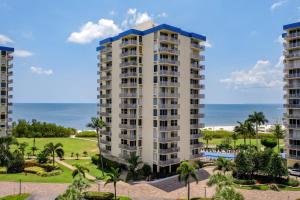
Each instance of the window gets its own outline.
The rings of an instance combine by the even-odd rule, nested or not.
[[[157,127],[157,120],[153,120],[153,126],[156,127]]]
[[[153,82],[156,83],[157,83],[157,77],[155,75],[153,78]]]
[[[154,98],[153,101],[153,105],[157,105],[157,98]]]
[[[157,72],[157,65],[154,65],[154,72]]]
[[[156,54],[154,54],[154,61],[157,61],[158,59],[158,55]]]
[[[153,109],[153,116],[157,116],[157,109]]]

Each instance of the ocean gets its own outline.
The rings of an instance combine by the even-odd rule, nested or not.
[[[30,120],[35,119],[40,121],[51,122],[68,127],[72,127],[81,130],[86,129],[86,125],[89,121],[91,117],[96,116],[97,110],[97,104],[89,103],[14,103],[13,108],[13,120],[23,119]],[[254,111],[263,111],[270,123],[281,122],[282,120],[284,109],[282,104],[206,104],[204,110],[202,111],[205,115],[204,122],[206,126],[215,126],[236,125],[236,121],[242,121],[247,118],[248,115]]]

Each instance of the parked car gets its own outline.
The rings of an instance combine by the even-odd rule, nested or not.
[[[292,175],[296,176],[300,176],[300,169],[288,169],[289,174]]]

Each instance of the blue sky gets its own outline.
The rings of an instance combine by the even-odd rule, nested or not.
[[[283,103],[282,78],[282,44],[279,37],[282,32],[282,25],[292,23],[300,20],[300,0],[254,0],[250,1],[242,0],[237,1],[215,0],[168,0],[147,1],[135,0],[126,1],[108,0],[103,1],[97,0],[85,1],[81,0],[63,1],[53,0],[49,1],[27,0],[0,0],[0,45],[15,47],[16,51],[14,63],[14,102],[96,102],[97,70],[96,48],[98,41],[109,35],[125,29],[138,23],[150,19],[158,23],[165,23],[179,27],[185,30],[206,35],[208,39],[205,64],[206,68],[205,92],[206,96],[205,103]]]

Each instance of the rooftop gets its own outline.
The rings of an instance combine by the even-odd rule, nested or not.
[[[12,51],[13,53],[14,49],[14,48],[2,46],[0,46],[0,50],[3,51]]]
[[[285,30],[295,28],[300,27],[300,22],[298,22],[289,24],[283,26],[283,30]]]

